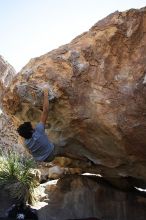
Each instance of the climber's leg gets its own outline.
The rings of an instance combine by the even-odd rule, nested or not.
[[[89,161],[85,158],[86,157],[80,156],[77,154],[73,154],[72,152],[68,152],[68,147],[67,146],[63,147],[65,146],[62,147],[62,146],[55,145],[54,151],[54,155],[60,157],[67,157],[71,159],[81,160],[85,161]]]
[[[102,163],[100,159],[97,159],[96,155],[95,155],[83,146],[82,145],[79,141],[72,139],[69,140],[71,141],[68,141],[67,145],[64,146],[54,145],[54,149],[53,151],[45,161],[46,162],[50,162],[56,158],[54,157],[67,157],[71,159],[82,160],[88,162],[90,161],[97,165],[102,165]]]
[[[55,158],[55,156],[54,149],[51,154],[43,161],[46,162],[50,162],[54,160]]]

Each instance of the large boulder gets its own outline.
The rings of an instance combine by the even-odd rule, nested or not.
[[[15,120],[15,124],[28,120],[35,124],[39,121],[39,118],[42,111],[42,102],[43,100],[42,89],[46,83],[49,89],[50,107],[46,130],[51,140],[56,144],[65,145],[64,149],[65,153],[70,153],[74,158],[81,159],[87,158],[92,161],[88,167],[93,168],[92,171],[99,173],[103,176],[108,178],[112,177],[131,176],[146,182],[146,139],[145,137],[146,129],[146,46],[146,7],[139,10],[134,9],[123,12],[116,12],[95,24],[88,32],[84,33],[76,38],[70,43],[39,57],[32,59],[13,79],[9,86],[4,86],[4,80],[0,80],[3,88],[1,99],[3,109],[8,115],[12,115]],[[83,163],[87,166],[86,162],[82,161]]]
[[[100,178],[91,177],[74,175],[63,177],[65,178],[61,179],[55,184],[49,185],[51,184],[46,185],[46,192],[49,198],[47,203],[45,206],[38,210],[38,216],[40,220],[48,220],[82,219],[93,219],[95,218],[101,220],[135,220],[144,220],[146,217],[146,201],[145,197],[133,191],[129,192],[125,192],[114,188]]]

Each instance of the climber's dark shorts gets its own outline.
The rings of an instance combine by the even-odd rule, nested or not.
[[[55,157],[55,154],[54,149],[49,156],[43,161],[45,162],[49,162],[53,161]]]

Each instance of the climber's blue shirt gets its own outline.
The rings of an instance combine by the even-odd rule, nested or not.
[[[25,144],[28,149],[29,150],[36,161],[43,161],[53,152],[54,148],[54,147],[53,143],[50,142],[47,135],[46,136],[44,124],[40,122],[36,125],[35,130],[31,138],[29,139],[25,139]]]

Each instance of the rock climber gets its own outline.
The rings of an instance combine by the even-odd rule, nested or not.
[[[58,147],[54,146],[54,144],[49,140],[47,135],[45,132],[45,125],[48,117],[49,107],[49,98],[48,89],[45,88],[43,92],[44,93],[43,110],[40,118],[40,122],[37,124],[35,128],[32,126],[31,122],[25,122],[18,127],[17,130],[18,134],[22,137],[24,138],[24,144],[29,152],[33,157],[36,161],[38,161],[51,162],[55,157],[58,153]]]
[[[83,147],[77,140],[72,139],[68,140],[68,142],[69,143],[60,145],[54,144],[49,140],[47,135],[45,132],[45,125],[48,117],[49,109],[49,93],[48,89],[45,88],[43,91],[44,94],[43,109],[40,119],[40,122],[36,125],[35,129],[32,125],[31,122],[25,122],[18,127],[17,131],[20,136],[24,138],[24,144],[29,152],[33,157],[35,161],[42,162],[50,162],[55,159],[56,156],[62,156],[74,159],[86,161],[86,162],[91,161],[96,164],[100,164],[100,161],[96,159],[95,155],[90,152]]]

